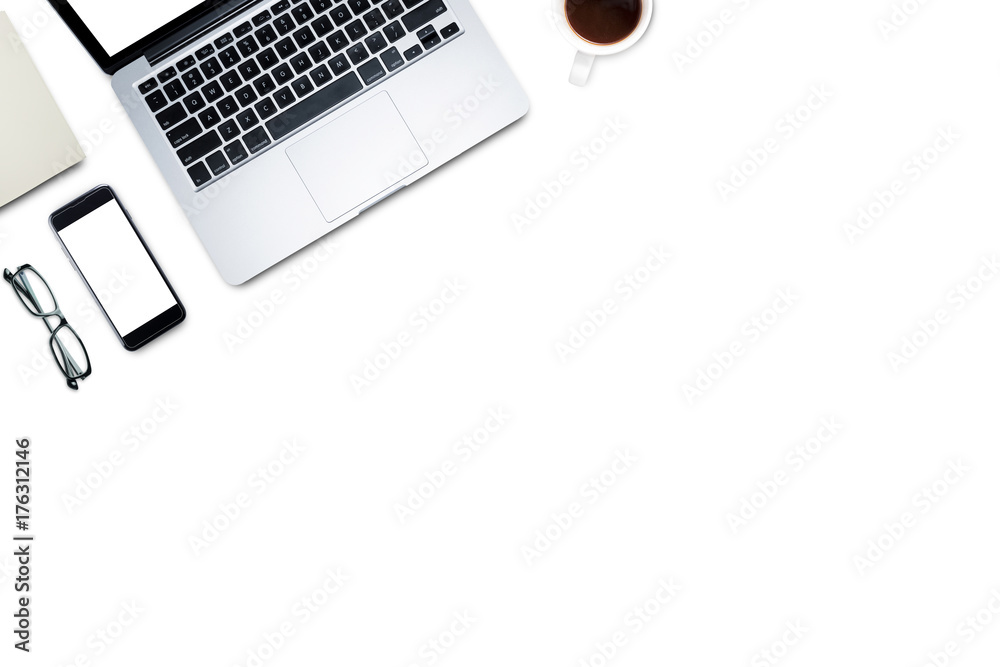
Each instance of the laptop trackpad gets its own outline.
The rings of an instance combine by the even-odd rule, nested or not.
[[[428,164],[427,159],[387,93],[383,92],[288,148],[286,153],[327,221],[331,222],[390,189],[411,173]]]

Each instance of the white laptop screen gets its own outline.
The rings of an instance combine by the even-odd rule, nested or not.
[[[156,0],[152,2],[137,2],[133,0],[71,0],[70,4],[104,49],[110,55],[117,54],[201,4],[202,0]]]

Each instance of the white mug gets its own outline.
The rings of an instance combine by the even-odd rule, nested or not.
[[[563,35],[578,50],[570,76],[570,82],[575,85],[582,86],[586,84],[596,57],[618,53],[631,47],[641,38],[648,27],[651,20],[653,0],[641,0],[642,7],[640,20],[634,31],[627,38],[612,44],[596,44],[585,39],[581,36],[571,27],[566,11],[567,0],[552,0],[556,24]],[[583,2],[588,0],[569,0]]]

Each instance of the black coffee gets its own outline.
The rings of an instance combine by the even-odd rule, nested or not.
[[[642,15],[642,2],[652,0],[566,0],[566,13],[569,24],[580,37],[595,44],[608,45],[622,41],[632,34],[638,26]]]

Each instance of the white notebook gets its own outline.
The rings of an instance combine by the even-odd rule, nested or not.
[[[0,206],[5,205],[82,160],[84,156],[83,151],[45,84],[6,14],[0,11]]]

